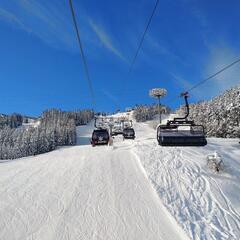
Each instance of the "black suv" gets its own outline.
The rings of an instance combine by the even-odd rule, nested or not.
[[[95,129],[92,134],[92,137],[91,142],[92,146],[99,145],[107,145],[109,141],[109,133],[107,129]]]
[[[123,138],[126,139],[135,139],[135,132],[133,128],[125,128],[123,131]]]

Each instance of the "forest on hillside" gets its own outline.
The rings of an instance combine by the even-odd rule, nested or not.
[[[190,110],[189,119],[194,120],[196,124],[201,124],[204,126],[206,134],[209,137],[234,138],[240,138],[240,87],[239,87],[234,87],[226,91],[222,94],[216,97],[209,101],[204,101],[194,104],[190,104]],[[178,111],[178,115],[184,115],[185,109],[183,105]]]
[[[155,116],[159,113],[158,106],[157,104],[152,104],[154,105],[137,105],[134,110],[134,118],[135,118],[137,122],[143,122],[151,120],[153,120]],[[161,105],[161,113],[164,114],[169,114],[171,111],[172,110],[168,107],[164,105]]]
[[[188,119],[190,120],[194,120],[196,124],[201,124],[205,127],[206,136],[210,137],[233,138],[240,138],[240,87],[236,86],[226,91],[222,94],[216,97],[209,101],[202,101],[195,104],[190,104],[190,113]],[[153,120],[156,115],[158,115],[158,105],[139,105],[135,107],[134,116],[137,122],[142,122],[150,120]],[[184,116],[186,110],[183,104],[176,112],[178,116]],[[162,113],[168,114],[172,111],[166,106],[162,106]]]
[[[25,117],[19,114],[5,115],[0,115],[0,159],[13,159],[48,152],[55,149],[58,146],[72,145],[76,144],[76,126],[87,124],[94,116],[93,111],[89,110],[66,112],[55,109],[44,111],[41,117],[35,120],[35,125],[33,120],[33,124],[28,125],[24,125],[24,123],[28,123],[28,118]]]

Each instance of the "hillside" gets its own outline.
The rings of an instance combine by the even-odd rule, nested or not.
[[[37,119],[26,117],[19,114],[13,114],[9,116],[5,115],[0,116],[0,159],[12,159],[34,155],[35,155],[51,151],[55,149],[59,146],[76,145],[76,126],[88,123],[93,117],[93,113],[91,110],[87,110],[70,112],[66,112],[56,109],[46,111]]]
[[[134,117],[137,122],[143,122],[151,120],[153,120],[155,117],[159,112],[158,105],[154,104],[152,105],[138,105],[134,108],[134,112],[133,113]],[[161,110],[160,110],[162,114],[169,114],[171,111],[172,110],[168,107],[164,105],[161,105]]]

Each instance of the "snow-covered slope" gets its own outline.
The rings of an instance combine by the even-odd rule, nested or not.
[[[23,127],[27,129],[27,128],[32,127],[37,128],[40,124],[40,119],[29,119],[27,123],[23,123],[22,126]]]
[[[119,138],[115,144],[114,148],[106,146],[93,148],[87,145],[64,148],[45,154],[2,163],[0,165],[0,240],[20,239],[49,239],[107,239],[144,239],[162,239],[166,240],[177,239],[188,239],[185,234],[162,204],[147,178],[136,156],[131,152],[132,142],[122,142]],[[83,137],[78,137],[79,143],[88,144],[83,138],[90,137],[91,127],[80,127],[79,132],[84,132]]]
[[[92,148],[88,143],[91,136],[92,124],[78,128],[78,146],[61,148],[55,151],[37,156],[0,163],[0,240],[23,239],[106,239],[113,240],[140,239],[163,240],[182,239],[232,239],[236,240],[240,239],[240,169],[240,149],[237,140],[231,139],[208,139],[209,144],[205,147],[175,147],[171,148],[158,146],[155,138],[156,132],[148,124],[135,122],[136,140],[123,141],[120,136],[115,138],[113,147],[104,146]],[[221,154],[225,164],[223,172],[217,173],[211,172],[206,166],[206,155],[216,150]]]
[[[191,239],[240,239],[240,189],[239,185],[240,179],[240,147],[237,139],[223,139],[209,138],[207,147],[159,147],[155,139],[155,132],[146,124],[134,124],[139,137],[135,144],[134,150],[139,158],[146,172],[149,179],[152,183],[161,200],[167,208],[188,234]],[[207,163],[206,156],[215,151],[219,152],[224,162],[224,172],[216,173],[207,168]]]

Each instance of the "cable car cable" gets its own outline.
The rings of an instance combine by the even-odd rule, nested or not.
[[[74,7],[72,1],[73,0],[69,0],[69,3],[73,20],[75,31],[76,31],[77,39],[79,45],[81,56],[83,63],[87,80],[88,82],[90,92],[92,100],[93,107],[95,105],[95,101],[93,88],[92,83],[89,72],[89,68],[88,67],[86,58],[84,52],[79,30],[75,14]]]
[[[185,92],[189,92],[197,88],[201,85],[220,74],[230,68],[236,64],[240,62],[240,58],[238,58],[238,59],[231,63],[227,65],[215,73],[211,75],[205,79],[204,79],[200,81],[196,84],[187,90],[183,91]],[[167,101],[173,103],[177,101],[177,99],[180,99],[178,98],[182,96],[180,95],[178,96],[173,98],[169,101]]]
[[[157,7],[159,3],[159,0],[157,0],[154,7],[150,17],[147,24],[142,36],[137,49],[132,61],[129,69],[129,72],[131,72],[137,57],[141,48],[146,34],[149,28],[153,17],[156,11]]]
[[[236,64],[240,62],[240,58],[231,63],[227,65],[218,71],[207,78],[199,82],[195,85],[186,91],[187,92],[189,92],[201,85],[211,79],[223,72],[225,71]]]

